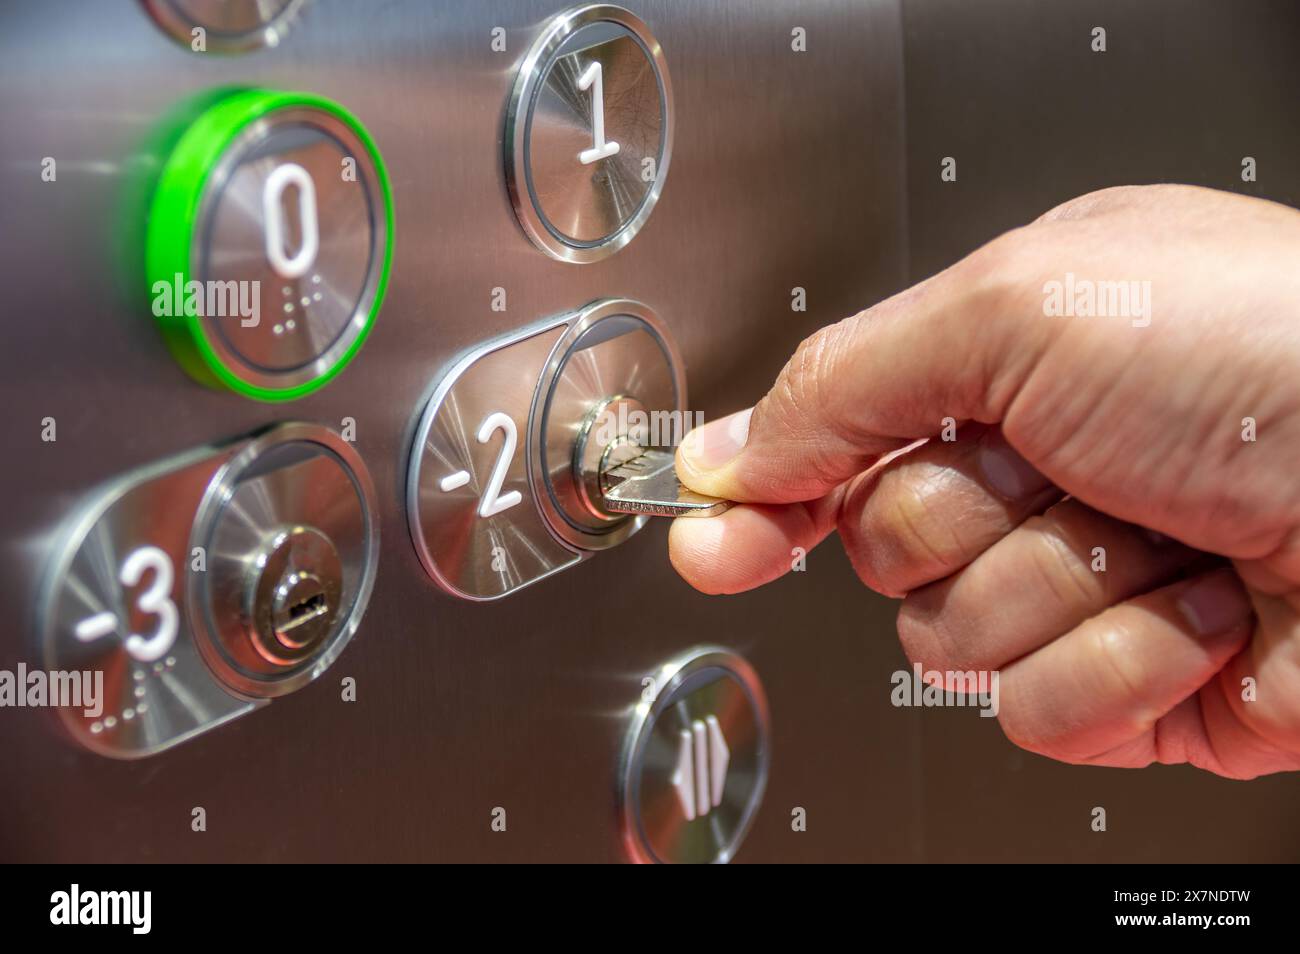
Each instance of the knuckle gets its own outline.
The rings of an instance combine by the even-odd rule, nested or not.
[[[859,325],[859,315],[823,328],[801,341],[782,371],[771,393],[771,412],[790,430],[820,437],[828,434],[856,444],[863,436],[856,408],[847,396],[853,389],[837,386],[853,347]]]
[[[1137,186],[1114,186],[1092,191],[1070,199],[1052,208],[1036,219],[1034,224],[1041,224],[1085,218],[1105,210],[1128,204],[1144,188]]]
[[[1102,620],[1089,630],[1089,653],[1095,661],[1098,679],[1104,683],[1100,690],[1113,699],[1118,694],[1128,701],[1127,705],[1115,707],[1115,711],[1131,713],[1134,728],[1138,730],[1151,726],[1161,714],[1158,710],[1147,711],[1146,701],[1151,677],[1142,660],[1142,654],[1136,651],[1139,636],[1118,619]]]
[[[872,572],[890,592],[907,592],[921,584],[945,575],[962,565],[965,549],[961,535],[923,479],[885,480],[861,512],[859,538],[874,542],[869,551]]]
[[[1070,610],[1101,605],[1105,600],[1105,574],[1094,573],[1073,547],[1049,521],[1041,517],[1035,517],[1026,522],[1026,529],[1037,530],[1036,545],[1029,549],[1031,567],[1042,584],[1042,589],[1052,597],[1060,607]]]
[[[1005,695],[998,716],[998,721],[1003,733],[1012,744],[1026,751],[1052,758],[1058,757],[1055,741],[1042,732],[1040,722],[1022,706],[1008,704]]]
[[[941,610],[934,606],[924,590],[906,597],[899,609],[896,626],[901,645],[909,661],[920,665],[924,671],[934,670],[943,672],[964,670],[968,668],[950,631],[943,620]]]

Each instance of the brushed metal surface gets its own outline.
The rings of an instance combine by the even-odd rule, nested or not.
[[[613,520],[604,519],[583,502],[582,480],[575,466],[583,426],[593,412],[609,398],[625,394],[636,398],[644,407],[660,413],[684,412],[687,392],[684,364],[669,329],[652,309],[631,300],[617,299],[595,302],[578,315],[559,344],[545,371],[533,414],[535,454],[531,461],[539,506],[554,532],[570,545],[583,550],[602,550],[622,543],[646,524],[646,517],[619,516]]]
[[[718,600],[692,592],[667,564],[665,523],[653,522],[627,543],[497,603],[471,604],[441,593],[429,580],[406,534],[405,464],[419,410],[437,371],[477,342],[606,295],[645,300],[673,330],[689,373],[692,407],[710,419],[753,402],[806,334],[901,287],[904,273],[900,18],[896,0],[626,0],[660,40],[672,74],[677,114],[671,176],[645,229],[619,254],[582,268],[548,258],[521,232],[503,182],[501,129],[519,58],[560,4],[531,0],[365,5],[333,0],[309,2],[277,48],[224,57],[196,55],[165,36],[139,6],[55,0],[0,9],[0,265],[6,285],[0,379],[6,458],[0,526],[0,668],[33,659],[31,608],[54,526],[93,486],[149,461],[283,417],[356,428],[355,448],[374,475],[382,524],[380,572],[359,633],[328,674],[274,704],[143,763],[116,763],[66,743],[43,710],[0,709],[0,744],[14,770],[0,773],[0,858],[61,860],[621,860],[614,796],[619,752],[644,677],[691,646],[717,642],[746,656],[764,681],[772,716],[772,769],[765,798],[737,861],[920,857],[922,795],[918,713],[888,704],[889,674],[904,664],[893,631],[893,604],[866,593],[833,542],[809,555],[808,569],[754,594]],[[396,206],[396,248],[386,307],[355,363],[327,387],[282,409],[195,385],[172,360],[150,315],[139,310],[139,196],[160,155],[146,144],[160,116],[182,97],[228,83],[313,91],[342,103],[369,128],[389,167]],[[207,808],[208,832],[190,831],[192,807]],[[795,25],[808,31],[808,53],[790,50]],[[793,807],[808,810],[808,831],[791,831]],[[57,159],[57,182],[41,181],[42,158]],[[807,289],[808,311],[791,311],[793,287]],[[57,441],[40,440],[44,417],[57,420]],[[507,831],[491,830],[493,808],[507,809]],[[341,700],[342,678],[356,679],[356,702]],[[491,50],[491,29],[504,28],[507,52]],[[507,310],[493,311],[493,289],[506,290]]]
[[[89,495],[85,507],[74,511],[43,579],[38,636],[46,671],[103,672],[102,712],[88,714],[84,707],[64,706],[56,711],[67,734],[49,740],[59,746],[81,744],[93,752],[116,758],[138,758],[154,754],[254,709],[256,701],[235,697],[213,677],[190,628],[184,595],[189,556],[190,523],[219,468],[247,443],[240,440],[225,448],[200,448],[142,468]],[[162,554],[129,590],[120,579],[127,561],[151,548]],[[113,626],[97,638],[83,639],[78,625],[101,614],[112,614]],[[147,640],[132,651],[131,636]],[[147,592],[156,597],[142,609]]]
[[[188,603],[195,641],[216,676],[243,696],[272,697],[291,692],[321,676],[345,649],[361,624],[378,572],[380,543],[375,489],[362,459],[333,431],[319,426],[288,424],[258,437],[220,468],[194,516],[189,548],[202,547],[207,557],[206,571],[187,576]],[[252,611],[248,601],[251,566],[273,533],[302,523],[328,539],[340,564],[337,601],[325,636],[284,665],[268,665],[257,652],[250,631]]]
[[[418,558],[432,580],[454,596],[475,601],[497,600],[578,562],[580,555],[555,539],[537,506],[529,473],[532,456],[531,422],[541,375],[565,328],[566,316],[530,325],[505,338],[493,340],[475,347],[438,378],[417,426],[411,448],[405,498],[410,535]],[[503,458],[506,463],[495,499],[506,508],[484,516],[480,512]],[[507,436],[490,421],[503,414],[514,424],[515,448],[507,455]]]
[[[209,50],[225,52],[242,52],[262,46],[274,47],[283,39],[306,0],[143,0],[143,5],[157,21],[160,27],[181,44],[188,46],[195,40],[194,28],[202,28],[205,32],[204,40]]]

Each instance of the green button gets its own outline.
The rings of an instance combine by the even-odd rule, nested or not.
[[[212,105],[187,127],[167,158],[150,207],[146,243],[146,267],[152,308],[178,361],[199,381],[266,401],[292,400],[322,387],[351,361],[368,335],[381,306],[388,281],[394,229],[392,196],[384,163],[370,135],[355,117],[335,102],[310,94],[253,89],[235,92]]]

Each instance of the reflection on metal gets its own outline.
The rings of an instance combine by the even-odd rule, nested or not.
[[[203,49],[195,52],[239,52],[278,45],[307,0],[144,0],[144,6],[164,31],[185,47],[195,49],[196,29],[203,29]]]
[[[586,551],[606,549],[622,542],[646,524],[647,516],[616,516],[593,505],[584,474],[584,428],[594,434],[609,429],[590,419],[608,405],[616,417],[619,404],[609,405],[611,399],[620,396],[624,407],[681,420],[686,410],[686,386],[683,362],[667,328],[649,306],[627,299],[597,301],[573,316],[542,377],[533,422],[537,453],[532,460],[538,503],[552,530],[568,544]],[[612,438],[628,436],[613,432]]]
[[[709,517],[718,515],[732,506],[730,501],[701,494],[683,486],[677,476],[673,452],[652,449],[643,452],[601,473],[600,478],[604,507],[612,512],[668,517]]]
[[[282,108],[251,124],[225,149],[210,177],[193,233],[191,274],[205,283],[258,282],[262,314],[255,324],[236,318],[211,318],[200,325],[218,359],[242,381],[255,388],[281,391],[298,388],[333,372],[368,332],[385,275],[385,258],[390,240],[381,175],[368,148],[349,125],[322,109]],[[344,177],[345,163],[355,164],[355,176]]]
[[[672,91],[664,53],[644,22],[623,8],[607,4],[587,4],[555,17],[537,39],[520,68],[507,112],[505,168],[507,184],[520,224],[538,247],[559,260],[581,263],[597,261],[621,249],[642,229],[662,191],[672,152],[673,116]]]
[[[303,464],[326,452],[347,459],[358,495],[366,501],[366,568],[362,577],[343,587],[342,601],[351,607],[334,628],[350,636],[369,596],[378,552],[372,490],[360,459],[336,435],[315,425],[282,425],[222,448],[203,448],[137,471],[107,487],[73,519],[48,571],[37,624],[47,671],[103,673],[103,711],[89,714],[80,706],[61,706],[57,711],[69,734],[90,749],[117,758],[134,758],[154,754],[266,703],[214,677],[206,636],[196,626],[196,596],[215,591],[228,600],[258,590],[259,574],[245,562],[242,574],[228,572],[237,563],[234,533],[212,538],[202,515],[239,514],[236,521],[252,531],[263,513],[285,501],[304,504],[288,510],[331,513],[322,521],[343,539],[338,512],[348,509],[319,481],[325,470],[318,465],[291,473],[260,454],[266,448],[297,448]],[[270,588],[272,637],[278,627],[303,635],[290,621],[318,607],[304,580],[292,580],[290,572],[277,580],[289,584],[283,595]],[[324,668],[347,640],[336,634],[318,643],[326,648],[312,654],[310,678]],[[268,493],[254,501],[239,489],[254,486]],[[298,667],[282,690],[305,681]],[[277,549],[272,534],[269,549],[257,553],[272,560]],[[242,638],[251,649],[254,641],[247,626]],[[258,540],[267,544],[269,523]],[[327,558],[321,575],[331,576]]]
[[[437,383],[417,425],[408,471],[407,500],[409,527],[418,556],[432,579],[452,594],[473,600],[494,600],[578,562],[593,551],[615,546],[643,526],[647,518],[616,513],[601,506],[594,468],[605,467],[608,444],[627,444],[622,433],[630,411],[684,421],[685,383],[681,360],[665,326],[646,305],[627,299],[605,299],[476,348],[455,364]]]
[[[475,601],[496,599],[579,561],[580,555],[555,540],[538,512],[529,478],[530,419],[540,371],[565,329],[565,318],[540,324],[476,348],[455,364],[437,383],[418,423],[408,468],[407,513],[411,536],[421,563],[432,579],[452,594]]]
[[[647,863],[724,863],[732,859],[752,824],[763,797],[770,764],[770,734],[767,704],[762,685],[752,667],[737,655],[717,647],[701,647],[664,666],[657,676],[653,699],[636,705],[624,750],[620,776],[620,814],[625,848],[632,860]]]
[[[373,588],[377,565],[378,527],[374,490],[363,463],[352,447],[327,428],[297,424],[279,426],[242,449],[213,478],[195,521],[191,544],[207,553],[207,572],[189,576],[189,610],[200,651],[223,682],[241,694],[257,697],[284,695],[317,677],[333,662],[356,630]]]

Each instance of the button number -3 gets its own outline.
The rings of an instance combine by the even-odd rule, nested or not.
[[[147,572],[153,571],[153,582],[137,598],[136,607],[139,611],[156,616],[158,623],[153,635],[147,637],[132,633],[123,641],[127,652],[141,662],[152,662],[164,656],[173,645],[178,629],[178,610],[171,598],[174,573],[172,562],[164,551],[152,545],[135,549],[124,561],[119,572],[119,582],[125,587],[133,587],[139,584]]]

